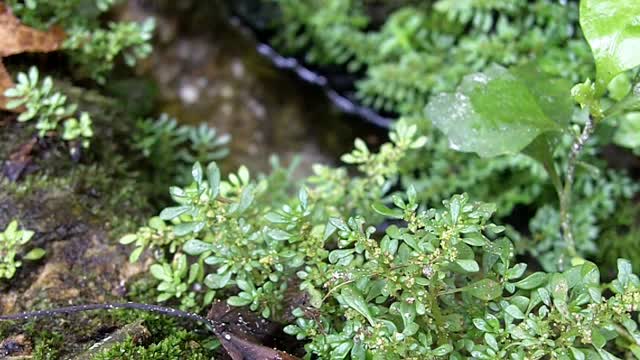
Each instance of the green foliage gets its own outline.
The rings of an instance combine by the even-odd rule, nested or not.
[[[133,147],[142,153],[143,157],[148,161],[153,169],[157,169],[156,180],[165,184],[175,182],[182,185],[190,182],[190,170],[193,163],[197,162],[206,163],[223,159],[229,152],[227,146],[232,138],[227,134],[219,134],[216,129],[204,124],[193,126],[184,124],[178,125],[177,121],[166,114],[162,114],[159,118],[155,119],[150,118],[139,120],[136,125],[136,131],[133,135]]]
[[[45,250],[39,248],[35,248],[24,254],[24,246],[30,241],[35,232],[28,230],[19,230],[17,220],[12,220],[4,231],[0,233],[0,278],[10,279],[15,275],[16,271],[22,264],[22,260],[37,260],[41,258],[45,255]],[[20,260],[16,259],[17,256]]]
[[[566,169],[564,181],[561,181],[552,157],[557,144],[550,137],[539,138],[542,132],[564,130],[570,117],[571,107],[566,84],[546,78],[530,69],[515,68],[510,73],[503,69],[491,70],[486,74],[474,74],[467,77],[455,94],[442,94],[432,98],[427,108],[427,113],[437,127],[443,130],[453,148],[462,151],[474,151],[483,156],[491,156],[522,151],[539,161],[548,173],[557,192],[560,204],[557,218],[549,206],[542,206],[537,214],[544,214],[545,224],[533,218],[532,228],[546,228],[547,240],[553,237],[549,227],[551,219],[560,219],[555,225],[562,229],[562,235],[552,247],[563,248],[567,250],[545,252],[545,256],[554,257],[560,269],[579,255],[583,256],[595,250],[592,246],[579,246],[574,236],[575,221],[572,217],[571,201],[578,158],[597,125],[636,102],[637,94],[628,88],[620,91],[614,87],[610,87],[614,103],[604,110],[604,90],[615,76],[633,66],[610,67],[606,70],[609,75],[603,75],[602,63],[598,63],[598,85],[588,80],[573,87],[571,94],[575,101],[588,111],[582,133],[575,133],[565,165]],[[617,36],[604,36],[597,38],[596,23],[602,21],[585,0],[580,18],[583,24],[590,26],[587,35],[590,39],[596,62],[602,61],[602,49],[616,49],[619,45]],[[581,212],[579,226],[590,228],[594,214]],[[629,55],[621,48],[621,53],[606,55],[629,65]],[[580,241],[584,244],[593,245],[590,234],[593,230],[580,233]],[[634,11],[620,4],[616,7],[608,3],[609,11]],[[551,264],[543,258],[542,262],[548,270]],[[631,32],[629,40],[634,41]],[[624,20],[621,25],[628,26]]]
[[[314,167],[315,174],[295,197],[282,196],[282,178],[279,171],[253,181],[247,168],[243,167],[223,180],[214,162],[204,169],[197,163],[193,166],[192,175],[194,182],[185,187],[171,187],[170,194],[177,205],[163,210],[158,218],[153,218],[148,227],[143,227],[135,234],[125,235],[120,241],[126,244],[135,243],[136,249],[132,255],[134,262],[147,246],[155,250],[157,264],[152,267],[154,277],[161,279],[159,300],[187,297],[201,297],[210,302],[213,293],[206,291],[237,287],[243,291],[229,299],[229,303],[235,305],[248,305],[253,310],[260,310],[265,317],[282,317],[282,300],[290,278],[305,264],[321,260],[327,252],[324,248],[324,223],[332,216],[348,215],[357,210],[366,210],[383,195],[395,173],[397,165],[409,148],[423,146],[425,139],[416,135],[416,126],[399,126],[397,131],[392,133],[392,142],[382,146],[378,153],[371,153],[360,139],[356,143],[356,149],[345,157],[346,161],[357,164],[366,177],[349,179],[344,169],[332,169],[321,166]],[[186,300],[183,307],[190,307],[192,301]],[[189,255],[189,261],[184,259],[184,254]],[[204,306],[201,300],[197,306]]]
[[[577,3],[545,1],[436,1],[396,7],[382,24],[372,22],[369,2],[353,0],[305,1],[277,0],[283,27],[276,40],[290,51],[307,51],[307,60],[321,65],[343,65],[366,75],[356,86],[364,102],[403,115],[389,135],[390,141],[375,151],[360,139],[342,159],[360,172],[350,177],[346,169],[315,165],[312,176],[295,185],[279,167],[267,175],[254,175],[244,166],[224,178],[214,162],[203,168],[199,161],[191,169],[192,182],[169,188],[174,203],[133,234],[124,235],[119,242],[135,246],[130,260],[137,261],[148,248],[154,259],[149,272],[157,281],[157,301],[173,302],[184,308],[200,310],[216,298],[287,324],[284,330],[306,344],[306,359],[627,359],[640,356],[640,281],[630,261],[616,258],[624,247],[604,245],[611,237],[637,243],[621,224],[635,224],[634,212],[620,220],[615,219],[622,207],[628,207],[639,187],[623,173],[606,168],[599,149],[619,137],[617,125],[640,105],[640,86],[625,46],[636,42],[635,29],[621,29],[637,16],[634,6],[605,0],[619,21],[601,34],[603,25],[590,8],[580,14],[598,71],[595,83],[588,79],[592,69],[587,44],[579,38]],[[602,65],[601,48],[617,48],[622,51],[606,54],[621,66]],[[508,226],[497,226],[491,219],[502,218],[519,220]],[[600,267],[588,260],[601,257],[600,249],[610,256]],[[448,151],[450,143],[455,149],[480,155]],[[425,206],[441,201],[444,207]],[[581,7],[596,6],[588,0]],[[453,93],[431,96],[443,90]]]
[[[42,0],[8,0],[7,2],[14,14],[20,18],[22,22],[28,25],[45,30],[54,25],[58,25],[65,28],[69,28],[75,25],[80,26],[88,26],[95,25],[100,14],[110,9],[118,0]]]
[[[613,181],[613,177],[597,175],[610,173],[600,148],[613,143],[638,151],[634,112],[640,108],[640,96],[634,95],[637,71],[628,66],[605,87],[609,92],[596,95],[596,84],[586,79],[594,77],[594,58],[578,26],[594,15],[585,12],[579,20],[578,2],[524,1],[467,1],[397,2],[386,7],[368,1],[344,0],[298,2],[275,0],[282,17],[276,22],[275,46],[291,53],[306,52],[306,60],[321,65],[342,64],[365,75],[356,82],[357,94],[367,105],[397,113],[429,139],[425,147],[409,152],[400,166],[399,178],[404,187],[414,185],[421,200],[432,205],[457,193],[468,192],[473,199],[496,203],[498,217],[511,221],[523,241],[534,240],[545,244],[564,239],[559,233],[541,232],[535,224],[524,225],[538,209],[559,208],[556,194],[567,172],[572,145],[578,130],[587,123],[588,115],[608,119],[597,126],[589,141],[582,145],[583,160],[577,164],[577,177],[600,178],[603,189],[616,189],[614,203],[631,195],[637,190],[621,185],[631,180]],[[615,26],[608,29],[595,21],[594,26],[621,35],[624,42],[612,45],[621,51],[634,42],[633,5],[613,1],[601,6],[619,5],[626,8],[618,13]],[[594,205],[580,210],[589,221],[590,234],[598,234],[606,221],[616,210],[602,212]],[[457,150],[477,153],[483,156],[505,154],[491,159],[450,151],[450,146]],[[583,200],[579,189],[574,199],[583,206],[596,203]],[[568,96],[570,89],[576,103],[586,109],[579,112]],[[588,40],[597,38],[593,31],[585,30]],[[583,254],[594,254],[593,243],[589,245]],[[615,178],[627,177],[624,171],[618,171]],[[560,249],[567,244],[557,243],[552,248]],[[587,228],[574,219],[573,226]],[[524,245],[517,248],[527,251],[533,249]],[[571,89],[570,83],[584,81]],[[582,6],[593,6],[587,0]],[[533,226],[535,234],[527,234]]]
[[[423,2],[404,1],[405,6],[389,6],[393,10],[380,27],[374,25],[370,15],[377,12],[368,10],[369,2],[360,0],[342,0],[318,1],[268,0],[276,3],[281,13],[274,42],[282,49],[291,53],[306,51],[306,60],[319,64],[342,64],[352,71],[366,68],[366,76],[356,84],[359,97],[374,107],[404,115],[420,114],[431,93],[453,90],[462,77],[470,73],[483,71],[494,62],[504,66],[523,64],[535,59],[541,63],[544,70],[572,81],[585,77],[592,67],[587,44],[579,39],[578,20],[578,8],[574,2],[532,1],[454,1],[446,0]]]
[[[18,82],[15,87],[6,90],[4,95],[12,100],[7,103],[7,108],[14,109],[23,107],[27,110],[18,115],[18,121],[24,122],[34,120],[36,121],[36,128],[40,137],[46,136],[53,132],[62,132],[62,139],[69,141],[80,141],[83,147],[88,147],[93,134],[91,117],[87,112],[78,113],[78,104],[68,104],[66,96],[59,92],[55,91],[52,77],[45,77],[40,84],[39,79],[39,73],[36,67],[31,67],[28,73],[19,73],[17,77]]]
[[[8,4],[19,19],[28,25],[45,30],[55,25],[63,28],[68,36],[61,47],[68,55],[74,71],[78,76],[91,78],[101,84],[106,82],[108,73],[112,70],[117,59],[122,57],[126,65],[134,66],[137,61],[148,56],[152,49],[150,43],[155,27],[155,22],[152,18],[142,23],[130,22],[113,22],[108,24],[107,28],[102,28],[99,20],[99,16],[110,9],[118,0],[9,0]]]
[[[152,18],[142,23],[128,22],[109,23],[108,29],[88,29],[81,27],[74,27],[69,30],[68,36],[62,47],[68,52],[73,65],[78,66],[78,72],[81,76],[91,78],[103,84],[106,82],[106,75],[112,70],[117,57],[122,56],[126,65],[133,67],[139,59],[145,58],[153,51],[150,43],[155,27],[155,22]]]
[[[553,357],[577,359],[598,354],[604,359],[611,355],[604,346],[617,338],[629,352],[637,346],[638,329],[634,317],[640,303],[640,281],[631,272],[631,265],[622,259],[618,263],[618,278],[609,284],[600,284],[598,268],[588,261],[561,273],[526,273],[527,264],[513,261],[514,247],[508,239],[498,235],[505,229],[487,222],[496,207],[488,204],[469,203],[467,197],[457,195],[444,202],[444,210],[417,211],[418,205],[410,188],[407,201],[395,200],[408,226],[387,228],[381,240],[372,239],[373,228],[365,229],[363,219],[353,218],[347,223],[336,220],[338,249],[330,251],[327,265],[305,272],[301,286],[312,294],[310,306],[295,309],[296,323],[284,329],[299,339],[311,339],[306,347],[309,359],[313,353],[321,358],[382,359],[468,358],[481,359],[535,359]],[[602,296],[604,289],[611,289],[613,296]]]

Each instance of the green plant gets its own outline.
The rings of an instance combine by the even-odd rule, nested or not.
[[[514,247],[508,239],[498,235],[505,229],[488,222],[496,207],[489,204],[470,203],[465,195],[457,195],[444,202],[444,210],[419,211],[414,192],[410,189],[406,201],[399,197],[394,200],[400,211],[376,205],[380,213],[406,220],[406,227],[389,226],[380,241],[371,238],[376,228],[366,227],[363,218],[352,218],[346,223],[338,219],[329,220],[335,227],[338,248],[331,251],[324,266],[305,270],[301,287],[311,294],[309,305],[293,310],[297,320],[284,330],[300,339],[309,339],[307,359],[314,355],[329,359],[426,359],[438,358],[461,359],[532,359],[549,358],[582,359],[589,357],[608,359],[615,357],[604,347],[615,338],[618,350],[638,355],[640,334],[634,317],[640,306],[640,282],[627,261],[618,260],[618,278],[611,283],[600,285],[598,267],[588,261],[560,273],[535,272],[525,276],[527,264],[514,262]],[[603,296],[602,291],[611,290],[612,296]]]
[[[155,22],[152,18],[142,23],[128,22],[109,23],[108,29],[88,29],[81,27],[70,28],[68,37],[62,46],[68,53],[73,64],[78,66],[80,75],[92,78],[102,84],[106,83],[106,76],[113,68],[115,60],[118,56],[122,56],[126,65],[133,67],[139,59],[146,58],[152,50],[150,43],[155,27]]]
[[[102,28],[99,19],[100,15],[109,10],[119,0],[97,0],[93,1],[79,0],[9,0],[8,3],[12,10],[25,24],[42,29],[46,29],[52,26],[58,26],[63,28],[67,35],[62,48],[68,56],[75,72],[78,76],[91,78],[102,84],[106,82],[108,73],[112,70],[117,59],[122,56],[126,65],[134,66],[138,60],[147,57],[151,52],[152,48],[150,42],[156,24],[152,18],[141,23],[131,22],[113,22],[108,24],[107,28]]]
[[[157,169],[157,177],[164,177],[157,182],[185,184],[190,181],[190,170],[193,163],[197,162],[206,163],[222,159],[228,155],[229,151],[228,147],[231,137],[227,134],[219,134],[216,129],[204,124],[193,126],[184,124],[178,125],[177,121],[166,114],[162,114],[156,119],[149,118],[139,120],[136,124],[137,131],[133,134],[132,146],[142,153],[143,157],[148,161],[153,169]]]
[[[360,0],[307,1],[302,3],[292,0],[266,0],[265,3],[276,3],[281,17],[275,21],[277,31],[273,41],[280,48],[290,53],[306,51],[305,58],[310,62],[325,65],[342,64],[352,71],[365,69],[365,77],[356,83],[358,95],[364,102],[378,108],[404,115],[420,114],[431,94],[453,89],[463,76],[471,72],[485,70],[492,62],[508,65],[523,64],[537,57],[547,71],[575,81],[586,76],[591,68],[587,45],[581,40],[577,21],[578,9],[575,2],[529,1],[453,1],[447,0],[420,2],[400,1],[390,8],[381,26],[376,24],[372,2]]]
[[[370,209],[370,205],[385,193],[399,161],[410,148],[423,146],[425,139],[416,135],[416,127],[401,124],[391,135],[392,142],[382,146],[378,153],[371,153],[362,140],[356,141],[356,150],[344,157],[345,161],[359,165],[366,177],[349,179],[344,169],[332,169],[320,166],[314,168],[315,174],[295,197],[283,196],[280,171],[275,171],[269,176],[253,181],[247,168],[242,167],[225,181],[221,179],[219,168],[213,162],[204,170],[198,162],[193,167],[192,174],[194,182],[185,187],[171,187],[170,194],[177,205],[163,210],[158,218],[153,218],[148,227],[141,228],[137,233],[124,236],[120,243],[137,245],[131,260],[136,260],[145,247],[154,249],[158,265],[154,265],[154,276],[163,280],[159,287],[162,300],[183,296],[197,296],[186,293],[186,289],[200,289],[200,296],[208,289],[216,291],[238,285],[244,291],[228,300],[233,305],[250,305],[251,310],[259,310],[266,317],[283,317],[282,300],[290,279],[303,264],[320,261],[325,255],[322,223],[332,216],[349,215],[355,211]],[[186,264],[182,254],[190,255]],[[211,291],[203,295],[209,301]],[[190,263],[188,275],[184,265]],[[373,217],[372,210],[365,212]]]
[[[26,111],[22,112],[18,117],[18,121],[23,122],[35,120],[39,136],[43,137],[55,132],[62,132],[62,139],[69,141],[80,141],[83,147],[88,147],[93,134],[91,117],[87,112],[78,113],[78,104],[67,104],[67,97],[54,89],[53,80],[49,77],[45,77],[40,84],[39,79],[39,73],[36,67],[31,67],[28,73],[19,73],[17,77],[18,82],[15,87],[5,91],[4,95],[11,99],[7,104],[7,108],[14,109],[24,107]]]
[[[24,246],[30,241],[35,232],[28,230],[19,230],[17,220],[12,220],[4,231],[0,233],[0,278],[10,279],[15,275],[16,271],[22,264],[22,260],[37,260],[45,255],[45,250],[38,248],[34,248],[23,255]],[[18,255],[19,260],[15,259]]]
[[[365,104],[397,114],[408,123],[417,125],[420,133],[430,139],[425,146],[408,153],[400,165],[398,177],[404,189],[414,186],[420,199],[427,204],[437,203],[457,193],[466,192],[474,199],[497,204],[497,216],[523,239],[539,242],[539,247],[517,246],[519,251],[531,250],[537,256],[543,250],[567,248],[556,232],[540,231],[539,221],[543,209],[558,208],[556,192],[543,165],[525,154],[512,151],[505,155],[490,158],[450,150],[450,146],[476,142],[478,152],[491,151],[491,146],[518,140],[518,133],[507,133],[511,128],[504,127],[504,133],[482,137],[471,131],[454,138],[444,131],[462,129],[454,116],[466,108],[452,100],[449,113],[433,114],[443,109],[437,102],[441,91],[452,91],[468,73],[491,75],[504,69],[515,74],[528,88],[530,78],[539,75],[548,79],[535,81],[541,84],[540,96],[553,95],[565,113],[557,116],[563,120],[555,126],[554,146],[548,149],[559,177],[565,177],[570,163],[576,163],[578,175],[575,194],[571,195],[577,206],[565,205],[564,217],[573,214],[587,220],[589,225],[574,223],[578,232],[590,228],[588,238],[575,239],[577,252],[584,256],[592,256],[605,240],[598,236],[610,216],[618,211],[617,204],[631,198],[637,190],[625,170],[610,170],[603,149],[614,143],[636,151],[639,144],[635,130],[638,122],[631,94],[638,69],[632,66],[633,51],[624,52],[624,45],[617,53],[626,56],[626,71],[613,76],[600,97],[604,107],[617,102],[625,104],[598,125],[581,148],[581,161],[571,160],[576,127],[582,128],[587,122],[588,110],[576,111],[568,93],[568,85],[593,76],[596,61],[590,52],[589,43],[582,36],[578,2],[526,1],[398,1],[386,7],[377,2],[352,0],[310,1],[269,0],[264,2],[276,5],[279,16],[274,22],[274,45],[285,52],[298,54],[304,51],[306,60],[317,65],[343,65],[349,71],[357,71],[356,94]],[[610,40],[620,35],[619,43],[628,46],[634,36],[633,21],[627,18],[636,11],[629,4],[616,27],[609,27],[613,33],[601,38]],[[596,182],[614,196],[612,206],[602,211],[583,186]],[[555,87],[545,88],[550,81],[562,88],[562,95],[550,93]],[[623,237],[624,247],[638,245],[631,237]],[[557,268],[557,260],[543,262],[549,271]],[[475,87],[473,76],[468,76],[463,86]],[[511,116],[510,111],[497,101],[503,116]],[[451,98],[465,95],[460,88]],[[496,90],[492,96],[499,96],[502,91]],[[610,26],[606,23],[592,28]],[[533,133],[524,136],[528,141]]]
[[[611,82],[615,77],[640,65],[640,56],[634,55],[627,40],[633,37],[633,21],[628,14],[640,13],[640,7],[608,2],[597,5],[588,1],[582,1],[580,19],[587,39],[591,45],[597,69],[596,83],[587,80],[570,89],[569,84],[560,79],[551,78],[532,66],[520,66],[508,70],[496,65],[485,72],[467,75],[454,94],[440,94],[431,100],[426,110],[434,125],[443,131],[454,149],[461,151],[474,152],[483,157],[491,157],[522,152],[539,161],[546,170],[557,193],[559,201],[559,224],[562,230],[563,250],[555,253],[565,253],[557,257],[557,265],[560,269],[585,254],[579,253],[574,234],[575,226],[571,219],[573,189],[578,158],[597,125],[623,112],[636,109],[640,104],[640,87],[628,88],[611,101],[603,97]],[[575,130],[567,158],[563,165],[565,179],[561,179],[553,157],[559,133],[566,131],[572,116],[573,106],[570,95],[585,110],[583,131]],[[609,23],[598,14],[606,9],[615,15],[616,24]],[[613,55],[602,47],[616,49]]]

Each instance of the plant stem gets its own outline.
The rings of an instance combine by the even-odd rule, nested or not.
[[[594,131],[596,123],[592,116],[589,116],[585,125],[581,133],[572,144],[569,156],[567,170],[565,177],[563,190],[560,196],[560,214],[561,226],[564,239],[567,246],[567,251],[572,258],[577,254],[574,236],[573,235],[570,212],[572,192],[572,188],[575,178],[575,170],[578,158],[582,151],[585,144]]]

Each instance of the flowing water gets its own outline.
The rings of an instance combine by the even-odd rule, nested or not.
[[[205,5],[188,2],[179,2],[170,6],[170,11],[154,2],[130,1],[122,17],[139,20],[151,16],[156,17],[157,29],[153,54],[142,70],[158,84],[160,101],[158,112],[166,112],[184,123],[195,124],[203,122],[232,135],[231,155],[226,167],[245,164],[254,170],[266,171],[269,167],[268,158],[275,153],[286,163],[295,155],[300,155],[302,172],[307,173],[311,163],[336,164],[340,154],[350,150],[354,137],[359,136],[373,146],[379,144],[384,133],[359,119],[345,115],[334,106],[322,90],[298,79],[293,73],[280,70],[256,50],[258,44],[252,35],[230,19],[229,15],[215,1]]]

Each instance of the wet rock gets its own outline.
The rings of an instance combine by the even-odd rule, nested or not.
[[[31,354],[32,350],[32,345],[30,340],[23,334],[18,334],[20,335],[11,336],[5,339],[0,342],[0,358],[5,359],[16,359],[20,357],[27,357]]]

